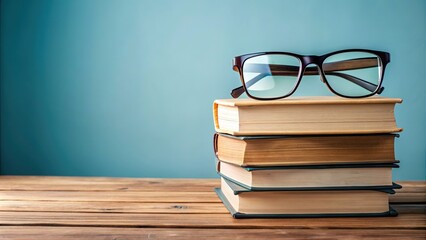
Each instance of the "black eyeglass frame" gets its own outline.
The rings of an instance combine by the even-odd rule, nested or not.
[[[251,98],[258,100],[274,100],[288,97],[296,91],[306,70],[308,65],[315,64],[319,70],[318,72],[322,80],[330,91],[336,95],[347,98],[362,98],[371,96],[375,94],[380,94],[383,90],[382,84],[386,66],[390,61],[390,54],[387,52],[364,49],[347,49],[329,53],[321,56],[311,55],[303,55],[287,52],[281,52],[275,51],[246,54],[233,58],[233,70],[239,72],[241,83],[242,81],[242,87],[235,88],[230,94],[235,98],[239,97],[244,91]],[[323,68],[324,61],[329,57],[336,54],[345,53],[348,52],[363,52],[373,54],[379,57],[381,64],[381,69],[379,81],[376,89],[369,94],[360,96],[346,96],[335,91],[330,85],[325,76]],[[243,68],[245,61],[251,58],[266,55],[270,55],[272,54],[279,54],[292,56],[300,60],[301,65],[298,72],[297,81],[293,89],[287,94],[283,96],[267,98],[252,96],[247,89],[246,83],[243,76]]]

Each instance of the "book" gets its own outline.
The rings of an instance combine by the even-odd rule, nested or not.
[[[379,134],[357,135],[337,135],[295,136],[297,135],[289,136],[276,135],[264,136],[236,136],[216,133],[214,136],[214,150],[217,158],[221,161],[243,166],[259,167],[264,166],[314,165],[331,164],[355,164],[378,163],[396,163],[394,149],[394,140],[397,134]]]
[[[250,191],[222,178],[221,181],[221,187],[214,190],[235,219],[236,218],[249,218],[253,217],[260,218],[264,217],[268,218],[275,217],[326,217],[349,216],[394,216],[398,214],[389,207],[388,198],[388,194],[392,194],[395,192],[389,189],[385,190],[338,190],[282,191]]]
[[[307,190],[312,189],[372,189],[394,189],[395,187],[392,181],[392,168],[398,168],[398,164],[389,164],[341,165],[296,166],[272,167],[242,167],[224,162],[217,161],[217,171],[220,176],[249,190],[260,190],[267,191],[278,190],[301,189]]]
[[[321,134],[362,134],[399,132],[403,130],[397,127],[394,115],[394,108],[397,102],[401,104],[402,100],[397,98],[375,97],[352,99],[337,97],[325,97],[292,97],[270,101],[261,101],[250,99],[225,99],[215,100],[213,106],[213,112],[215,128],[217,132],[226,133],[234,135],[303,135],[311,134],[312,135]]]

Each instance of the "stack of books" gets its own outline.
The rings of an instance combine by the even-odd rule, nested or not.
[[[402,129],[397,127],[394,114],[395,105],[403,100],[394,98],[374,97],[359,99],[347,99],[336,97],[302,97],[268,101],[258,101],[250,99],[223,99],[214,101],[213,112],[216,132],[214,136],[214,148],[217,159],[217,170],[221,177],[221,187],[215,190],[221,200],[235,218],[266,217],[312,217],[335,216],[393,216],[397,214],[389,205],[389,194],[394,193],[394,189],[401,187],[392,182],[392,169],[399,167],[394,152],[394,140]]]

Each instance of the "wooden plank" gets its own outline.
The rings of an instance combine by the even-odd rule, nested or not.
[[[93,177],[65,177],[43,176],[0,176],[0,191],[24,191],[28,190],[33,191],[109,191],[158,191],[158,189],[162,189],[162,191],[189,192],[212,191],[213,188],[220,186],[220,182],[219,179],[172,179],[150,178],[127,178]]]
[[[165,190],[180,191],[189,191],[193,192],[202,191],[209,191],[213,188],[220,186],[220,179],[172,179],[150,178],[122,178],[100,177],[66,177],[44,176],[0,176],[0,191],[22,191],[26,190],[37,191],[118,191],[156,191],[160,188]],[[395,191],[398,193],[426,193],[426,181],[398,181],[397,183],[404,187]]]
[[[159,201],[163,195],[166,202],[172,202],[181,201],[185,202],[192,201],[190,197],[201,197],[198,202],[217,202],[219,201],[212,191],[214,187],[219,184],[217,179],[135,179],[93,178],[92,182],[89,178],[57,177],[24,177],[0,176],[0,200],[42,200],[63,201],[67,200],[82,201],[138,201],[136,202]],[[390,203],[426,203],[426,187],[425,182],[407,182],[407,187],[405,187],[405,182],[398,182],[403,185],[403,189],[397,190],[397,194],[390,196]],[[99,198],[99,191],[102,191],[102,198]],[[9,191],[5,189],[15,189],[15,191]],[[138,194],[139,191],[144,194]]]
[[[44,176],[0,176],[0,191],[4,190],[9,191],[15,190],[20,191],[24,190],[43,191],[52,191],[56,190],[63,191],[156,191],[158,188],[169,189],[176,191],[209,191],[213,188],[220,186],[220,179],[172,179],[150,178],[122,178],[100,177],[66,177]],[[402,190],[397,188],[396,192],[401,193],[426,193],[426,181],[398,181],[397,183],[403,186]]]
[[[119,227],[153,227],[172,228],[176,227],[183,228],[239,228],[260,229],[264,228],[271,229],[284,227],[290,229],[298,228],[315,229],[321,228],[334,229],[426,229],[426,214],[402,214],[397,217],[359,218],[298,218],[276,219],[234,219],[228,214],[139,214],[135,213],[131,214],[127,213],[75,213],[53,212],[0,212],[0,225],[54,226]]]
[[[389,201],[392,203],[426,203],[426,192],[424,193],[412,193],[402,192],[394,195],[390,195],[389,197]]]
[[[222,203],[184,203],[180,202],[170,203],[144,203],[122,202],[73,202],[51,201],[0,201],[0,211],[7,211],[48,212],[88,212],[111,213],[228,213],[228,212]],[[393,204],[392,207],[400,213],[421,214],[426,214],[426,204]]]
[[[92,192],[60,191],[0,191],[0,200],[9,200],[32,201],[70,201],[83,202],[87,201],[106,202],[221,202],[213,190],[207,192],[166,192],[162,189],[158,189],[161,191],[155,192],[118,192],[114,191]]]
[[[123,202],[75,202],[53,201],[0,201],[0,211],[43,212],[86,212],[109,213],[203,213],[201,214],[210,213],[229,213],[221,202],[214,203],[194,203],[190,202],[184,203],[180,202],[168,203],[145,203]]]
[[[399,193],[403,192],[418,193],[425,193],[426,191],[426,181],[398,181],[396,183],[402,186],[402,189],[396,189],[396,192]]]
[[[22,191],[26,190],[39,191],[120,191],[156,191],[160,188],[167,190],[180,191],[189,191],[193,192],[200,191],[209,191],[213,188],[220,186],[220,179],[172,179],[150,178],[122,178],[100,177],[66,177],[44,176],[0,176],[0,191]],[[400,181],[396,182],[404,187],[395,191],[398,193],[426,193],[426,181]]]
[[[339,230],[333,229],[241,229],[177,229],[165,228],[161,229],[155,228],[106,228],[94,227],[90,228],[82,227],[44,227],[22,226],[9,226],[5,227],[0,227],[1,239],[61,239],[65,240],[76,239],[105,240],[126,239],[128,240],[135,239],[215,239],[219,240],[226,239],[245,239],[249,240],[268,239],[324,239],[337,240],[344,239],[348,240],[369,239],[404,240],[419,239],[425,239],[426,235],[426,230],[411,230],[389,229],[385,231],[368,230],[350,229]]]
[[[116,191],[90,192],[68,191],[0,191],[0,201],[4,200],[27,201],[72,201],[83,202],[87,201],[116,202],[220,202],[220,201],[212,189],[206,192],[178,192],[172,191],[168,192],[158,188],[159,191],[155,192]],[[426,203],[426,194],[420,193],[402,193],[389,196],[391,203]]]
[[[399,214],[426,214],[426,204],[391,204],[391,207],[395,209]]]
[[[130,191],[104,191],[100,192],[96,191],[91,192],[87,191],[24,191],[0,191],[0,200],[35,201],[78,201],[82,202],[87,201],[99,201],[106,202],[110,201],[125,202],[220,202],[213,190],[213,188],[208,191],[202,192],[190,192],[172,191],[168,192],[161,188],[156,192],[150,191],[146,192]],[[390,203],[426,203],[426,193],[399,193],[394,195],[389,196]]]
[[[113,213],[199,213],[203,214],[208,213],[229,213],[222,203],[184,203],[180,202],[170,203],[144,203],[122,202],[74,202],[52,201],[0,201],[0,211],[41,212],[62,212]],[[394,204],[391,206],[401,214],[409,213],[412,214],[426,214],[426,204]]]
[[[402,182],[398,182],[402,187],[402,189],[396,189],[396,194],[394,195],[390,195],[390,202],[395,203],[426,203],[426,181],[406,181]]]

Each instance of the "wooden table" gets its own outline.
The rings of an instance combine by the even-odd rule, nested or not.
[[[391,198],[392,206],[400,212],[399,217],[376,218],[330,218],[278,219],[233,219],[214,193],[213,188],[219,186],[219,179],[153,179],[66,177],[36,177],[0,176],[0,239],[165,239],[278,239],[282,238],[293,239],[426,239],[426,182],[399,182],[404,188]]]

